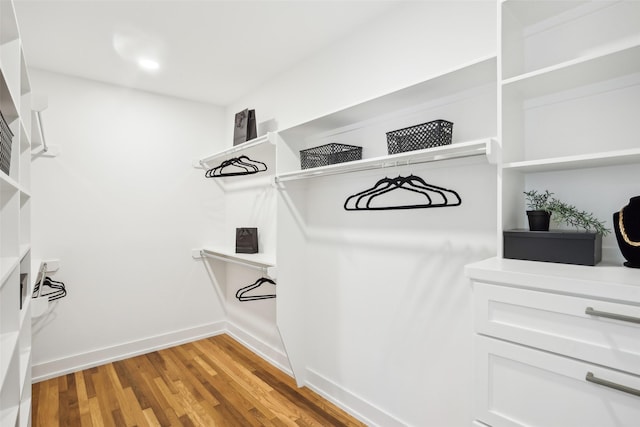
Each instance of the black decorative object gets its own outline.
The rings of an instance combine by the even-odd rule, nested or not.
[[[640,196],[630,198],[628,205],[624,206],[620,211],[613,214],[613,221],[615,233],[619,247],[623,256],[627,260],[623,265],[631,268],[640,268]]]
[[[541,210],[530,210],[526,212],[528,217],[529,229],[531,231],[549,231],[551,213],[547,211]]]
[[[255,110],[246,109],[235,114],[233,146],[238,145],[257,137],[256,123]]]
[[[437,120],[385,133],[387,137],[388,154],[394,154],[451,144],[452,140],[453,123],[445,120]]]
[[[561,230],[543,231],[509,230],[503,232],[504,244],[504,258],[559,263],[594,266],[601,261],[602,253],[602,234],[593,232]]]
[[[243,154],[242,156],[225,160],[219,165],[206,171],[205,176],[207,178],[215,178],[248,175],[253,174],[267,170],[267,166],[265,163],[251,159]]]
[[[236,253],[242,253],[249,254],[258,253],[258,232],[257,228],[236,228]]]
[[[252,284],[244,287],[240,289],[236,292],[236,298],[241,301],[250,301],[261,300],[265,299],[276,298],[276,294],[268,294],[248,295],[245,294],[257,288],[265,283],[269,283],[275,285],[277,284],[271,279],[262,277]]]
[[[411,175],[406,177],[388,178],[384,178],[380,180],[372,187],[348,197],[344,204],[344,209],[349,211],[362,210],[390,210],[443,207],[458,206],[461,204],[461,199],[457,192],[427,183],[421,178],[415,175]],[[423,196],[424,203],[405,205],[372,206],[371,202],[376,198],[395,190],[402,190],[417,193]]]
[[[13,134],[10,129],[4,117],[0,111],[0,170],[9,176],[10,172],[12,145]]]
[[[302,169],[306,169],[340,163],[353,161],[362,159],[362,147],[336,143],[330,143],[328,144],[300,151],[300,160]]]

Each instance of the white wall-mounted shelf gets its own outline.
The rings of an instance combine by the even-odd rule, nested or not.
[[[275,144],[274,134],[270,132],[269,133],[246,142],[221,151],[193,162],[193,166],[197,168],[206,169],[210,167],[209,164],[226,158],[237,153],[260,147],[269,144]]]
[[[636,149],[620,150],[590,154],[553,158],[525,161],[505,163],[502,167],[506,169],[516,170],[527,173],[548,172],[564,170],[579,169],[598,167],[617,166],[640,163],[640,148]]]
[[[249,254],[236,253],[231,250],[227,250],[218,248],[205,248],[201,249],[194,249],[192,252],[192,257],[197,259],[205,257],[215,259],[226,262],[241,265],[250,268],[260,270],[266,273],[271,277],[275,277],[275,261],[272,256],[263,253]]]
[[[638,63],[640,63],[640,39],[620,46],[544,68],[507,79],[502,82],[506,90],[514,90],[520,93],[526,98],[531,98],[545,95],[619,77],[638,72]]]
[[[336,164],[314,168],[278,174],[275,182],[283,182],[300,179],[355,172],[375,169],[441,161],[467,157],[485,155],[490,163],[495,164],[497,160],[497,144],[495,139],[488,138],[480,140],[471,141],[402,153]]]
[[[16,269],[19,264],[20,259],[17,257],[0,257],[0,289],[4,285],[8,278],[11,273]]]

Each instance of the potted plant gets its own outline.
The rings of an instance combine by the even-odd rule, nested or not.
[[[547,190],[543,193],[539,193],[535,190],[524,192],[528,209],[527,214],[529,219],[530,231],[549,231],[550,218],[553,217],[555,223],[564,223],[577,229],[594,232],[597,234],[606,235],[611,231],[605,227],[603,222],[599,221],[592,213],[578,210],[575,206],[566,203],[554,198],[552,193]],[[539,217],[547,219],[541,220],[541,225],[535,222]],[[533,220],[534,224],[532,224],[532,216]]]
[[[535,189],[530,191],[524,192],[528,209],[526,213],[528,218],[529,226],[530,231],[549,231],[551,211],[550,207],[551,197],[554,194],[545,189],[545,193],[539,194]]]
[[[514,230],[504,230],[504,258],[586,265],[595,265],[601,260],[602,248],[602,236],[607,234],[611,231],[591,213],[579,210],[574,206],[561,201],[553,197],[553,193],[546,190],[542,193],[532,190],[525,193],[530,221],[530,231]],[[579,230],[556,230],[548,231],[550,218],[556,223],[564,223]],[[538,225],[533,218],[539,216],[545,218],[542,225]],[[532,231],[547,231],[541,233]]]

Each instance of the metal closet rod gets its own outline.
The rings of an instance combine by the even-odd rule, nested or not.
[[[43,147],[43,152],[47,152],[49,148],[48,147],[46,143],[46,141],[43,127],[43,123],[40,111],[36,111],[37,117],[38,117],[39,127],[41,135]]]

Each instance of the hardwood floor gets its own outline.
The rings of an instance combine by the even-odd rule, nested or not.
[[[44,381],[33,385],[32,418],[34,427],[79,426],[85,427],[116,426],[173,426],[198,427],[207,426],[365,426],[363,424],[307,388],[297,388],[294,380],[247,349],[226,334],[213,337]]]

